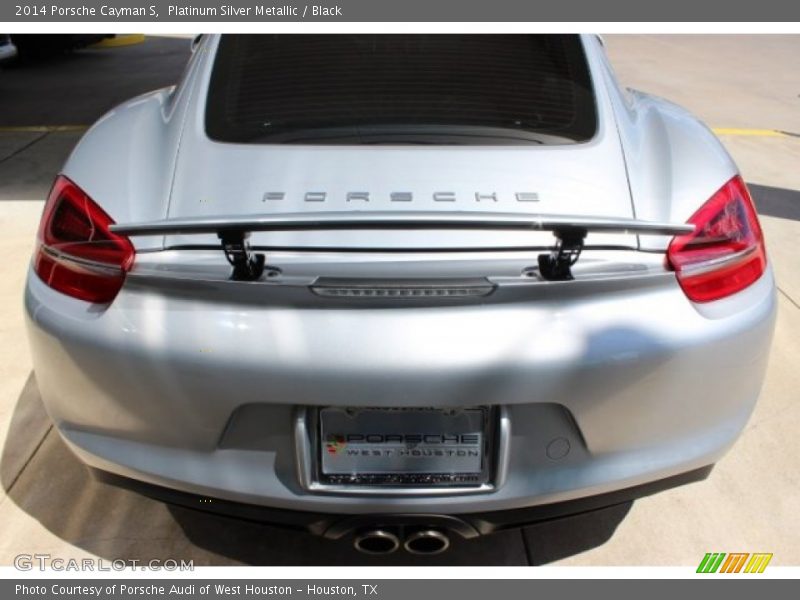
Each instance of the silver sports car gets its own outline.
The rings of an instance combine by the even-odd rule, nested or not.
[[[760,394],[777,308],[774,281],[754,205],[734,163],[709,129],[681,108],[659,98],[619,88],[598,37],[584,35],[262,35],[202,37],[178,85],[138,97],[109,112],[86,133],[57,177],[45,207],[25,297],[36,376],[47,410],[66,443],[99,477],[175,502],[298,527],[332,538],[349,537],[364,552],[441,552],[453,535],[469,538],[503,528],[603,506],[704,477],[740,434]]]

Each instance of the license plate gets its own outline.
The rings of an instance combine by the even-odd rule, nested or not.
[[[330,408],[319,409],[319,477],[323,482],[332,484],[367,485],[479,485],[487,482],[489,458],[489,409],[475,408],[453,410],[441,409]]]

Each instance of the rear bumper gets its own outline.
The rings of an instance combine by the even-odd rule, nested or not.
[[[669,489],[706,479],[712,470],[713,464],[689,472],[637,486],[575,500],[505,511],[467,513],[456,517],[434,513],[347,515],[272,508],[209,498],[149,484],[96,469],[91,470],[95,479],[107,484],[117,486],[172,505],[291,529],[302,530],[331,539],[338,539],[365,528],[404,526],[440,527],[468,539],[506,529],[514,528],[589,512],[628,502]]]
[[[538,286],[531,297],[515,296],[504,302],[389,309],[271,303],[248,296],[232,304],[220,289],[199,284],[183,294],[159,293],[146,286],[127,285],[109,309],[100,310],[57,293],[30,274],[25,299],[37,381],[47,410],[67,444],[91,467],[154,485],[214,499],[271,508],[349,515],[435,512],[452,515],[515,510],[570,501],[639,486],[699,469],[716,462],[737,438],[755,405],[762,383],[772,335],[776,306],[773,274],[769,271],[753,286],[712,306],[696,306],[687,301],[671,275],[652,276],[635,284],[585,289],[579,281]],[[504,483],[488,493],[410,495],[321,493],[307,488],[299,475],[293,423],[304,406],[471,406],[502,405],[512,426]]]

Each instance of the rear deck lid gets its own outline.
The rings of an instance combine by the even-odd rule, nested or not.
[[[590,65],[578,36],[343,35],[329,36],[268,36],[222,36],[208,78],[208,90],[195,94],[179,154],[167,218],[265,215],[353,211],[370,212],[480,212],[619,218],[633,217],[621,147],[604,94],[593,89]],[[253,233],[254,245],[280,247],[408,249],[526,247],[552,244],[552,235],[546,232],[476,231],[368,231],[293,231]],[[587,244],[636,247],[636,236],[593,232]],[[218,244],[213,236],[168,236],[167,246]]]

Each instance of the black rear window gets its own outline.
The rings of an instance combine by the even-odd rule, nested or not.
[[[585,141],[593,137],[597,124],[594,96],[582,44],[577,35],[338,35],[262,35],[223,35],[213,67],[206,112],[206,133],[216,141],[243,143],[374,144],[418,143],[423,144],[561,144]]]

